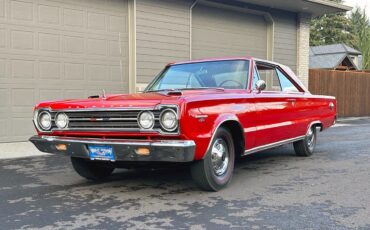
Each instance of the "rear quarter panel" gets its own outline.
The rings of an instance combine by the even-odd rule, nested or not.
[[[322,123],[323,129],[326,129],[334,125],[337,117],[337,102],[335,97],[319,95],[309,95],[308,97],[307,95],[306,112],[306,116],[309,120],[314,121],[319,121]],[[334,106],[331,110],[330,106],[331,102]]]

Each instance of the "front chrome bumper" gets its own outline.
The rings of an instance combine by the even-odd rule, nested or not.
[[[133,161],[142,162],[190,162],[194,160],[195,148],[195,142],[187,140],[155,140],[151,141],[145,140],[100,139],[63,137],[39,136],[34,136],[29,139],[40,151],[48,153],[59,154],[63,154],[74,157],[84,158],[88,159],[89,157],[88,145],[112,146],[114,152],[116,161],[129,162]],[[135,152],[139,148],[149,148],[150,154],[146,156],[139,155]],[[65,150],[58,150],[55,146],[59,144],[65,144],[68,148]]]

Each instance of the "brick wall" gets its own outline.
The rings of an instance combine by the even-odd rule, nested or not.
[[[301,80],[306,87],[308,87],[309,67],[309,48],[310,26],[310,15],[303,14],[299,14],[297,22],[298,22],[297,29],[298,29],[297,38],[297,71],[297,75]]]

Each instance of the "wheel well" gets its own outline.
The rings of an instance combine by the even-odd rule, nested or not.
[[[239,123],[239,122],[231,120],[232,121],[227,121],[222,124],[221,127],[223,127],[229,130],[231,135],[232,135],[235,148],[237,156],[239,156],[243,154],[245,150],[245,142],[244,131]]]
[[[313,127],[320,128],[320,131],[323,131],[323,125],[320,121],[320,123],[316,123],[312,124],[310,128]]]

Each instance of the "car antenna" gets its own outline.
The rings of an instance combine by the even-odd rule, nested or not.
[[[102,91],[102,99],[106,99],[106,93],[104,89]]]

